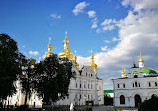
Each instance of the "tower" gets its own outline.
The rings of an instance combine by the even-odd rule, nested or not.
[[[76,51],[75,49],[75,51],[74,62],[73,61],[74,67],[75,65],[77,69],[79,69],[79,65],[76,60],[77,60]]]
[[[144,67],[144,63],[142,58],[141,55],[141,50],[140,53],[139,65],[140,69],[142,67]]]
[[[94,69],[97,69],[97,66],[94,62],[94,57],[92,53],[93,51],[91,49],[91,55],[90,60],[91,58],[91,63],[87,64],[90,66]]]
[[[49,38],[48,51],[45,55],[43,55],[42,59],[43,61],[46,57],[50,57],[52,55],[51,51],[52,45],[50,44],[51,38],[50,36]]]
[[[125,67],[124,69],[122,65],[122,72],[121,73],[122,77],[127,77],[126,73],[125,72]]]
[[[58,54],[58,57],[62,58],[66,58],[71,61],[73,61],[73,55],[70,51],[68,44],[69,44],[69,40],[67,38],[67,30],[65,33],[65,38],[63,42],[64,44],[64,50]]]

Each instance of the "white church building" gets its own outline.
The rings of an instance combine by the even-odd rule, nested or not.
[[[76,60],[77,60],[76,51],[75,52],[75,56],[72,55],[74,54],[70,52],[68,44],[69,44],[69,40],[67,38],[67,33],[66,31],[66,36],[64,42],[64,50],[58,54],[58,57],[63,58],[68,58],[68,60],[72,61],[73,65],[72,72],[74,72],[76,73],[76,77],[71,79],[68,92],[69,92],[69,96],[64,99],[62,99],[52,104],[59,105],[70,105],[70,103],[73,103],[75,105],[83,105],[87,104],[92,105],[103,105],[104,103],[103,83],[103,80],[98,78],[98,75],[97,66],[94,62],[94,57],[91,52],[91,58],[90,56],[91,61],[89,64],[84,66],[80,69],[79,70],[79,65]],[[6,105],[16,105],[14,104],[18,105],[16,106],[24,104],[25,96],[21,91],[21,89],[19,81],[16,82],[17,88],[17,93],[10,97],[9,96],[5,102]],[[27,102],[30,106],[31,107],[42,107],[42,99],[39,98],[36,93],[33,93],[31,97]],[[48,48],[48,52],[44,54],[42,60],[43,60],[47,57],[51,56],[52,55],[51,50],[52,46],[49,41]],[[33,59],[31,56],[30,60]]]
[[[133,66],[134,67],[130,68],[130,73],[126,74],[124,69],[122,67],[122,73],[121,71],[122,77],[123,78],[112,79],[114,88],[114,105],[120,107],[138,107],[144,100],[148,100],[149,99],[153,96],[158,96],[158,76],[157,72],[150,68],[146,67],[144,67],[144,62],[141,56],[141,52],[140,51],[139,67],[137,67],[135,61],[133,62]]]

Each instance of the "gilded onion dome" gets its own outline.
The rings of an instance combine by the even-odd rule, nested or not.
[[[51,38],[50,36],[49,41],[48,48],[48,52],[44,55],[43,56],[43,61],[46,57],[50,57],[52,55],[51,51],[52,45],[50,44]]]
[[[140,53],[140,57],[139,62],[143,62],[143,60],[141,56],[141,50]]]
[[[127,77],[127,74],[125,72],[125,67],[124,69],[124,77]]]
[[[37,60],[33,59],[32,55],[28,60],[29,64],[28,66],[32,69],[34,68],[34,65],[36,61]]]
[[[133,55],[133,59],[134,63],[133,61],[133,67],[136,67],[135,59]]]
[[[123,77],[125,73],[123,69],[123,65],[122,67],[122,72],[121,73]]]
[[[93,51],[91,51],[91,55],[90,60],[91,58],[91,63],[87,64],[90,66],[94,69],[97,69],[97,66],[94,62],[94,56],[92,54]]]
[[[58,54],[58,57],[63,58],[68,58],[68,60],[73,61],[73,55],[70,51],[68,44],[69,44],[69,40],[67,38],[67,30],[65,33],[65,40],[63,41],[64,43],[64,50]]]
[[[75,65],[77,69],[79,69],[79,65],[76,60],[77,60],[76,51],[75,49],[75,51],[74,62],[73,61],[74,67]]]

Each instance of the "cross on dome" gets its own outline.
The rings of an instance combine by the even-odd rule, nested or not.
[[[76,50],[74,51],[75,53],[76,56],[76,52],[77,52]]]
[[[49,44],[51,40],[51,37],[49,37]]]
[[[93,52],[91,49],[91,56]]]
[[[67,30],[65,33],[65,38],[67,38]]]

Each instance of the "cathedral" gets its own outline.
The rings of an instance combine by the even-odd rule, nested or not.
[[[97,66],[94,62],[94,57],[91,51],[91,58],[90,56],[91,61],[89,64],[84,66],[80,69],[78,64],[77,61],[76,50],[74,56],[72,52],[70,52],[70,49],[68,45],[69,44],[69,40],[67,38],[67,33],[66,31],[64,42],[63,40],[64,47],[63,51],[61,51],[58,55],[59,58],[68,58],[69,61],[72,61],[73,65],[72,72],[74,72],[76,73],[76,77],[71,79],[70,82],[69,87],[69,91],[68,89],[69,95],[63,99],[62,99],[52,104],[59,105],[70,105],[70,103],[73,103],[75,105],[83,105],[87,104],[92,105],[103,105],[104,103],[103,84],[103,80],[98,78],[98,75]],[[16,81],[17,89],[17,93],[10,97],[8,97],[5,103],[7,105],[20,105],[24,104],[25,95],[21,92],[21,88],[20,83],[19,81]],[[33,93],[29,101],[27,101],[30,107],[42,107],[42,99],[38,98],[37,94],[35,93]],[[52,54],[51,50],[52,46],[49,39],[48,49],[47,54],[46,52],[44,56],[43,54],[42,60],[45,60],[45,58],[50,57]],[[33,59],[32,57],[29,59]],[[34,67],[32,66],[31,66],[32,68]]]
[[[141,56],[141,51],[140,53],[139,66],[136,66],[135,60],[134,59],[133,65],[134,66],[130,68],[130,73],[126,74],[125,69],[122,65],[122,70],[121,75],[122,73],[122,78],[112,79],[114,88],[114,105],[120,107],[137,107],[144,101],[149,99],[153,96],[158,96],[158,73],[152,69],[144,66],[144,61]]]

